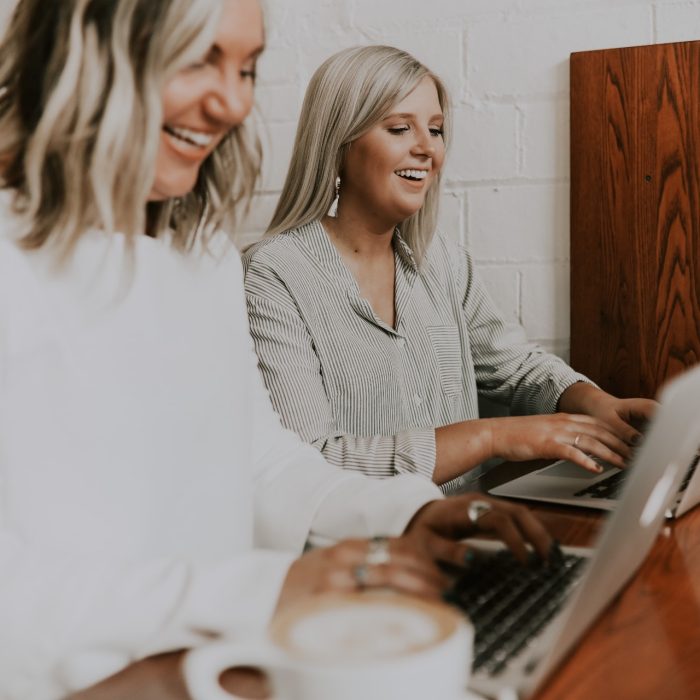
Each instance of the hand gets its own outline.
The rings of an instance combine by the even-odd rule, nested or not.
[[[543,525],[525,506],[489,497],[481,493],[473,492],[430,502],[417,511],[404,532],[404,536],[415,543],[425,552],[440,561],[462,566],[469,560],[470,547],[461,540],[478,532],[493,534],[503,541],[523,564],[528,562],[528,542],[544,561],[549,557],[553,542]],[[480,516],[475,524],[468,518],[469,504],[477,500],[487,502],[492,508]]]
[[[603,421],[614,434],[629,445],[636,445],[641,438],[640,430],[650,421],[658,407],[658,403],[653,400],[641,398],[620,399],[593,386],[579,381],[567,388],[559,398],[559,409],[563,411],[581,413],[588,415]]]
[[[594,473],[601,473],[602,467],[590,457],[595,456],[622,469],[631,455],[630,445],[618,437],[608,424],[599,419],[587,415],[556,413],[557,414],[485,419],[491,434],[491,454],[510,461],[526,461],[536,459],[566,459]]]
[[[365,588],[390,588],[406,593],[423,597],[437,599],[448,585],[447,578],[437,567],[432,558],[412,541],[405,538],[387,538],[389,550],[389,562],[381,564],[366,565],[369,543],[368,539],[346,540],[334,546],[314,550],[303,555],[292,564],[285,579],[278,602],[277,611],[305,597],[331,591],[354,591]],[[364,567],[364,580],[358,580],[356,567]]]

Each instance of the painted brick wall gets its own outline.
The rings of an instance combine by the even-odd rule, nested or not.
[[[455,111],[455,138],[447,164],[441,219],[443,228],[469,245],[490,290],[505,315],[524,324],[529,336],[565,358],[569,347],[569,167],[568,56],[573,51],[662,42],[700,39],[700,0],[417,0],[266,0],[269,48],[261,61],[258,98],[267,126],[267,155],[262,186],[242,236],[244,243],[258,238],[272,214],[287,164],[303,92],[313,70],[329,55],[346,46],[382,42],[408,50],[442,76],[451,90]]]
[[[566,358],[569,346],[569,209],[568,54],[573,51],[631,45],[700,39],[700,0],[380,0],[263,0],[267,10],[268,48],[260,63],[258,101],[265,123],[266,155],[262,185],[241,235],[242,244],[256,240],[265,229],[277,199],[288,161],[303,93],[309,77],[322,60],[341,48],[364,43],[389,43],[410,51],[443,77],[451,91],[454,105],[455,137],[446,167],[441,227],[469,245],[490,290],[506,316],[523,323],[530,337]],[[9,13],[14,0],[0,0],[0,27]]]

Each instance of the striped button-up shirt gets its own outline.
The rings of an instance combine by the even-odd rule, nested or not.
[[[558,358],[527,342],[521,327],[506,323],[491,302],[466,250],[442,234],[436,234],[420,266],[398,232],[394,235],[395,267],[395,328],[378,319],[319,221],[260,241],[244,254],[245,282],[250,326],[264,381],[284,424],[319,449],[330,463],[381,478],[407,472],[420,473],[431,479],[435,465],[435,427],[478,418],[477,393],[508,406],[514,414],[552,413],[563,390],[577,381],[586,380]]]

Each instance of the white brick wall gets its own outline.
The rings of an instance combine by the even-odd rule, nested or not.
[[[259,100],[268,128],[273,155],[266,164],[261,197],[255,204],[243,238],[249,242],[259,236],[276,200],[290,152],[290,144],[306,83],[314,69],[329,55],[346,46],[382,42],[408,50],[442,76],[451,90],[455,111],[455,139],[447,162],[441,226],[470,246],[490,291],[506,316],[524,324],[529,336],[566,358],[569,344],[569,147],[568,80],[569,52],[659,42],[700,39],[700,0],[411,0],[266,0],[269,47],[260,64]]]
[[[447,163],[441,218],[443,228],[470,246],[489,289],[507,317],[522,322],[530,337],[566,357],[568,353],[569,158],[568,59],[571,51],[652,43],[700,39],[700,0],[265,0],[268,47],[260,63],[258,101],[266,126],[264,135],[266,158],[261,187],[240,237],[243,244],[259,238],[274,209],[289,159],[298,114],[307,80],[321,61],[342,47],[375,42],[389,43],[410,51],[441,75],[451,90],[454,106],[455,139]],[[0,27],[10,10],[13,0],[0,0]]]

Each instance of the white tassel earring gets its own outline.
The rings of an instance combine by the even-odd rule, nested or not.
[[[335,197],[331,204],[327,214],[329,217],[336,218],[338,214],[339,196],[340,183],[341,181],[340,177],[336,177],[335,184]]]

